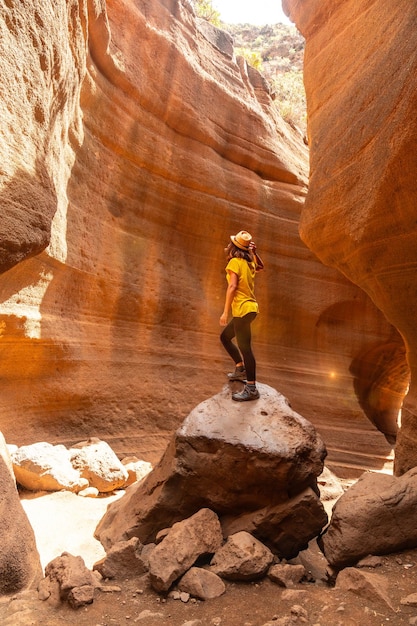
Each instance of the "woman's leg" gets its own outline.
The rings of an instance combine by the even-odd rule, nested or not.
[[[234,319],[232,319],[227,325],[222,332],[220,336],[220,339],[225,349],[231,357],[236,365],[242,364],[242,356],[235,344],[232,341],[235,336]]]
[[[246,378],[249,383],[255,383],[256,379],[256,362],[251,346],[251,324],[256,317],[256,313],[252,312],[241,318],[233,318],[234,330],[239,349],[244,361],[246,372]]]

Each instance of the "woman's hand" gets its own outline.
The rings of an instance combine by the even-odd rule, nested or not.
[[[251,241],[249,245],[249,249],[250,249],[254,257],[256,265],[256,271],[259,271],[265,268],[262,260],[259,256],[256,251],[256,247],[255,242]]]
[[[227,313],[223,313],[220,318],[220,325],[222,326],[226,326],[227,324]]]

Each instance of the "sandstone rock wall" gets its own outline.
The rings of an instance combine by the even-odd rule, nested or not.
[[[400,473],[417,464],[416,380],[417,338],[415,315],[417,280],[417,248],[416,189],[417,161],[415,147],[417,132],[416,111],[417,107],[416,74],[417,15],[414,4],[404,0],[392,4],[373,0],[365,4],[352,0],[341,3],[336,0],[313,1],[285,0],[284,5],[306,38],[305,69],[311,155],[311,170],[309,190],[301,222],[301,237],[324,263],[336,268],[366,292],[404,338],[411,375],[410,387],[402,413],[402,425],[396,448],[396,471]],[[391,363],[390,376],[401,397],[408,385],[407,363],[390,351],[380,357]]]
[[[307,150],[300,136],[278,117],[263,78],[234,56],[231,38],[197,19],[187,0],[63,0],[19,3],[11,0],[0,8],[2,106],[0,144],[3,209],[0,218],[1,273],[0,278],[0,424],[8,442],[22,445],[41,440],[67,444],[93,435],[105,440],[122,455],[133,453],[153,462],[160,456],[171,433],[195,405],[222,389],[229,363],[217,338],[225,288],[224,251],[229,235],[245,227],[252,232],[267,269],[258,276],[257,289],[261,313],[253,328],[259,379],[288,396],[294,409],[317,426],[327,446],[331,466],[346,474],[384,465],[392,447],[374,425],[391,437],[401,394],[392,382],[390,353],[396,354],[399,368],[403,363],[401,338],[364,293],[335,270],[324,267],[300,240],[297,226],[307,187]]]

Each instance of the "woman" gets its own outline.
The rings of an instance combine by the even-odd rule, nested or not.
[[[225,326],[220,337],[222,344],[235,363],[235,371],[228,374],[229,381],[237,380],[246,381],[243,391],[231,395],[234,401],[249,401],[259,398],[259,392],[256,386],[256,363],[251,346],[251,324],[255,319],[258,312],[258,304],[255,298],[254,289],[255,273],[264,267],[263,262],[257,254],[255,245],[250,234],[246,231],[241,231],[236,235],[230,237],[231,241],[226,249],[228,256],[228,262],[226,270],[228,284],[225,301],[224,310],[220,318],[220,325]],[[232,319],[228,324],[228,317],[231,309]],[[232,341],[236,336],[237,346]]]

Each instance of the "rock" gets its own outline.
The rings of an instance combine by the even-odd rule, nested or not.
[[[0,596],[12,594],[27,588],[34,588],[42,578],[42,569],[33,530],[21,505],[14,477],[11,472],[12,465],[3,435],[0,431],[0,518],[1,532],[0,555]]]
[[[399,477],[382,474],[366,473],[336,502],[330,524],[318,542],[331,566],[339,569],[356,563],[367,555],[383,555],[417,547],[417,528],[410,513],[417,507],[417,467]]]
[[[81,477],[79,473],[71,464],[69,451],[62,445],[55,445],[45,442],[40,442],[20,447],[11,455],[13,467],[17,482],[25,488],[32,491],[58,491],[64,489],[69,491],[78,492],[88,486],[88,480]]]
[[[382,602],[391,609],[395,611],[390,599],[388,581],[384,576],[377,574],[368,572],[351,567],[348,567],[339,573],[336,580],[336,589],[346,591],[350,591],[368,600]]]
[[[54,558],[45,568],[45,579],[40,586],[42,590],[43,595],[48,595],[45,591],[47,588],[52,589],[59,587],[59,596],[60,600],[68,600],[72,607],[81,606],[81,603],[89,604],[95,587],[99,585],[97,578],[91,571],[87,569],[81,556],[73,556],[65,551],[61,556]]]
[[[141,460],[140,460],[135,457],[126,457],[121,460],[122,464],[128,473],[128,478],[124,486],[126,487],[136,482],[141,480],[151,471],[153,467],[151,463]]]
[[[90,486],[97,488],[100,493],[104,493],[112,491],[125,485],[128,479],[128,472],[110,447],[107,443],[96,438],[91,438],[72,447],[70,451],[70,457],[71,463],[76,470],[78,470],[83,478],[87,479]]]
[[[305,622],[308,621],[308,612],[303,606],[299,605],[293,605],[290,610],[291,616],[296,619],[300,619],[300,620]]]
[[[81,607],[92,603],[94,599],[94,594],[95,588],[91,585],[84,585],[77,587],[71,588],[68,594],[67,599],[68,603],[71,607],[76,609]]]
[[[151,553],[155,547],[156,544],[152,543],[143,546],[141,550],[141,560],[144,564],[144,565],[148,571],[149,569],[149,558]]]
[[[302,565],[306,573],[305,578],[307,582],[313,582],[328,579],[327,573],[328,563],[318,546],[316,541],[311,541],[307,549],[300,552],[295,558],[290,560],[289,563],[293,565]]]
[[[303,589],[284,589],[281,594],[281,600],[289,602],[300,602],[305,603],[307,598],[308,598],[308,594],[307,590]]]
[[[182,577],[178,583],[179,590],[189,593],[193,597],[203,600],[213,599],[222,595],[226,589],[225,585],[221,578],[213,572],[197,567],[191,567]]]
[[[229,33],[215,26],[205,19],[197,17],[196,21],[197,27],[201,34],[213,45],[225,55],[232,59],[234,53],[233,38]]]
[[[87,497],[94,498],[98,497],[100,492],[99,491],[96,487],[88,487],[79,491],[77,495],[83,497]]]
[[[255,538],[248,533],[243,531],[229,536],[226,542],[221,548],[217,550],[210,563],[213,572],[221,577],[229,580],[250,581],[262,578],[266,573],[273,561],[274,557],[270,550]]]
[[[417,593],[412,593],[414,594],[409,594],[409,595],[401,599],[401,605],[412,606],[417,607]]]
[[[165,615],[161,612],[155,612],[148,609],[145,609],[139,613],[136,619],[136,621],[140,621],[144,619],[148,620],[148,624],[150,619],[159,619],[163,620]]]
[[[190,598],[190,594],[188,592],[182,591],[180,594],[180,598],[181,602],[186,603],[188,602]]]
[[[130,487],[127,493],[116,502],[111,504],[96,530],[96,535],[107,550],[114,542],[136,536],[144,543],[155,540],[157,532],[194,513],[202,506],[212,509],[220,516],[237,516],[246,512],[284,504],[310,486],[317,490],[316,478],[321,474],[326,451],[323,443],[312,424],[290,409],[286,399],[270,386],[259,384],[261,398],[243,410],[240,404],[231,402],[229,388],[198,405],[189,415],[174,435],[161,461],[143,481]],[[315,532],[319,532],[326,517],[322,505],[310,492],[310,498],[301,498],[304,507],[298,511],[299,530],[305,523],[311,531],[312,523],[306,521],[309,516],[315,518]],[[305,544],[305,536],[302,531],[301,545]]]
[[[302,550],[306,549],[310,540],[317,537],[327,522],[327,516],[320,501],[312,489],[307,489],[298,495],[281,504],[271,506],[235,517],[228,515],[221,518],[224,537],[243,530],[252,534],[274,551],[281,558],[292,559]]]
[[[117,585],[104,585],[100,584],[95,588],[99,591],[105,593],[118,593],[122,591],[121,587]]]
[[[170,528],[163,528],[156,534],[155,541],[156,544],[160,543],[165,537],[169,534]]]
[[[356,566],[358,568],[365,568],[363,567],[374,568],[381,567],[383,564],[383,560],[379,557],[369,555],[358,562]]]
[[[268,578],[273,582],[279,585],[279,586],[289,588],[301,582],[306,575],[306,571],[303,565],[279,564],[272,565],[268,571]]]
[[[220,523],[216,515],[208,509],[202,509],[189,518],[173,525],[169,533],[151,552],[149,556],[149,569],[151,586],[158,592],[164,592],[168,590],[174,581],[184,574],[195,562],[199,556],[213,554],[223,542]]]
[[[61,603],[61,595],[60,584],[58,580],[50,578],[51,577],[47,576],[40,581],[38,587],[38,599],[42,601],[47,601],[48,604],[55,608],[59,607]]]
[[[323,501],[333,500],[339,498],[344,492],[343,487],[339,479],[330,469],[325,466],[322,473],[320,475],[317,480],[320,493],[320,499]]]
[[[11,454],[17,451],[18,447],[13,445],[7,444],[4,437],[2,432],[0,430],[0,456],[3,461],[5,468],[3,469],[7,469],[11,477],[14,481],[16,485],[16,482],[13,468],[13,464],[11,458]]]
[[[308,613],[304,607],[300,605],[293,605],[290,610],[290,614],[282,617],[274,616],[272,620],[265,623],[261,626],[291,626],[294,624],[299,624],[308,623]]]
[[[143,547],[139,540],[135,536],[128,541],[115,543],[103,559],[94,564],[93,570],[98,572],[105,578],[114,579],[112,578],[124,579],[128,577],[141,575],[147,571],[147,567],[141,558],[141,554]]]

